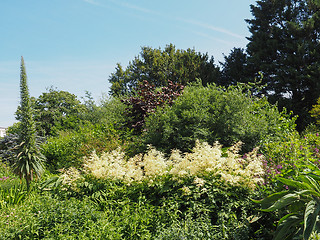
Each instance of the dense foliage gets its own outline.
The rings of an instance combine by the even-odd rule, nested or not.
[[[186,87],[182,96],[177,99],[172,106],[168,106],[164,109],[160,109],[154,114],[150,115],[146,122],[145,142],[154,146],[168,153],[174,148],[184,151],[188,151],[192,149],[197,139],[211,143],[218,141],[226,147],[230,146],[236,142],[240,141],[244,142],[243,151],[249,151],[264,141],[270,141],[279,138],[285,134],[294,130],[294,119],[290,120],[287,116],[285,112],[279,113],[276,106],[270,105],[266,98],[257,98],[240,86],[230,87],[226,89],[211,85],[204,87],[198,84]]]
[[[255,80],[255,76],[250,75],[248,63],[248,56],[245,51],[244,49],[238,48],[234,48],[228,55],[224,57],[224,62],[221,63],[221,75],[219,81],[217,82],[219,85],[226,86],[236,85],[239,83],[245,83],[252,82]]]
[[[318,98],[317,102],[310,111],[311,116],[314,118],[315,118],[317,124],[319,125],[320,123],[320,98]]]
[[[0,139],[0,158],[2,158],[4,162],[5,162],[12,165],[13,164],[15,160],[15,156],[17,155],[17,151],[16,146],[17,146],[19,142],[19,138],[18,134],[9,134],[4,137]]]
[[[127,106],[126,111],[127,122],[126,125],[129,129],[134,129],[135,133],[140,133],[143,129],[145,122],[145,118],[152,113],[155,112],[158,107],[162,107],[166,105],[172,106],[173,102],[182,92],[184,87],[180,84],[175,84],[168,80],[168,86],[162,87],[160,91],[156,91],[155,86],[145,81],[138,85],[136,92],[137,92],[136,96],[132,96],[124,99],[121,101]]]
[[[42,145],[42,151],[47,160],[47,166],[52,170],[57,170],[62,168],[66,168],[72,166],[78,166],[82,164],[82,159],[84,156],[88,156],[94,151],[99,154],[103,152],[113,150],[122,145],[118,134],[112,125],[90,124],[81,127],[77,130],[72,130],[60,131],[57,136],[47,138],[46,143]]]
[[[171,44],[166,46],[164,50],[147,47],[143,47],[140,56],[136,57],[133,61],[129,63],[128,67],[124,71],[120,64],[117,65],[115,73],[110,74],[109,82],[112,84],[110,93],[113,95],[123,95],[130,94],[139,86],[137,85],[147,80],[152,86],[159,87],[167,86],[170,81],[184,85],[190,82],[195,82],[198,78],[202,79],[203,84],[214,82],[219,78],[219,70],[217,66],[215,66],[213,57],[209,59],[208,54],[203,54],[192,49],[182,50],[176,49],[174,45]]]
[[[261,183],[264,174],[263,165],[263,156],[258,155],[256,151],[249,154],[245,160],[238,155],[239,145],[230,148],[227,152],[223,152],[220,145],[211,146],[205,143],[198,143],[191,153],[183,154],[176,151],[167,159],[162,153],[152,148],[144,155],[138,155],[126,161],[124,152],[117,150],[104,154],[100,157],[95,154],[85,160],[82,168],[78,169],[72,167],[64,171],[60,178],[50,179],[44,183],[43,188],[50,189],[65,197],[89,198],[101,211],[108,212],[112,209],[114,214],[118,217],[118,210],[131,215],[127,217],[131,220],[130,224],[136,227],[140,235],[131,235],[128,239],[171,239],[175,237],[186,237],[190,239],[248,239],[248,233],[257,236],[263,234],[268,235],[266,229],[259,229],[259,225],[250,225],[246,219],[260,214],[253,208],[254,204],[247,198],[254,195],[257,182]],[[136,213],[132,212],[131,207],[135,207]],[[200,228],[192,227],[193,223]]]
[[[36,122],[37,131],[39,135],[44,136],[49,136],[56,135],[59,130],[71,129],[75,128],[82,123],[81,119],[81,115],[85,113],[86,109],[84,105],[79,101],[75,95],[65,91],[60,91],[50,88],[47,93],[42,93],[37,99],[33,99],[34,119]]]

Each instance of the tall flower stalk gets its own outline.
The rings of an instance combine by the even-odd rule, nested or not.
[[[36,140],[36,136],[35,123],[33,119],[33,112],[31,104],[27,82],[27,76],[23,57],[21,57],[20,80],[20,96],[21,100],[20,105],[20,113],[19,117],[20,123],[19,140],[19,144],[17,147],[17,157],[15,162],[13,165],[13,170],[15,174],[19,175],[20,179],[26,179],[27,189],[30,190],[30,184],[33,179],[34,174],[35,176],[40,177],[44,169],[43,163],[44,159],[42,154],[40,152],[39,147]]]

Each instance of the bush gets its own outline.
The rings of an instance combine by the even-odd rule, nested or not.
[[[89,100],[85,100],[85,105],[87,109],[87,111],[83,113],[83,118],[88,122],[95,124],[111,125],[110,124],[117,126],[119,129],[125,121],[125,112],[126,104],[122,103],[120,99],[115,97],[110,97],[106,95],[101,98],[98,107],[95,103],[90,95],[88,96]]]
[[[225,89],[212,85],[203,88],[200,84],[186,87],[182,96],[177,99],[171,107],[169,106],[163,109],[159,109],[156,113],[149,116],[146,121],[145,143],[150,144],[163,151],[169,153],[171,149],[177,148],[183,151],[189,151],[194,147],[196,139],[207,142],[211,144],[218,141],[226,147],[230,146],[236,142],[241,141],[244,143],[243,152],[251,151],[254,147],[260,144],[264,141],[279,139],[285,134],[294,130],[295,125],[294,123],[295,119],[289,119],[285,112],[279,113],[276,106],[269,104],[266,98],[259,98],[252,95],[242,87],[238,86]]]
[[[310,110],[309,114],[310,113],[313,118],[315,118],[317,124],[319,125],[320,123],[320,98],[318,98],[317,102],[318,103],[312,106],[314,107]]]
[[[266,170],[266,182],[271,182],[274,184],[278,183],[274,180],[276,176],[283,177],[294,177],[298,175],[302,171],[309,168],[308,162],[311,162],[320,168],[320,137],[318,132],[306,131],[300,135],[296,133],[288,135],[287,138],[282,141],[278,141],[272,142],[267,143],[262,146],[261,151],[265,157],[264,165]],[[278,187],[283,188],[283,184]]]
[[[16,155],[17,155],[17,147],[19,143],[19,138],[18,134],[9,134],[3,138],[0,138],[0,161],[11,165],[14,163]]]
[[[71,130],[58,133],[60,134],[56,137],[49,137],[46,143],[42,145],[43,150],[43,154],[46,156],[47,160],[48,167],[52,170],[71,167],[71,166],[78,167],[82,164],[83,158],[85,156],[89,156],[94,150],[98,153],[105,151],[109,151],[121,146],[121,142],[116,131],[112,125],[106,126],[108,125],[97,124],[93,125],[88,123],[87,125],[79,128],[79,130]]]
[[[240,157],[237,153],[239,145],[223,152],[220,145],[211,146],[205,143],[198,142],[192,153],[182,154],[175,150],[169,158],[154,148],[150,148],[148,152],[134,157],[127,161],[123,152],[116,150],[103,154],[99,157],[95,153],[85,160],[83,169],[77,170],[73,168],[67,171],[61,176],[63,184],[60,193],[66,190],[69,195],[80,197],[88,196],[100,210],[110,213],[113,217],[120,219],[121,223],[114,223],[128,239],[154,239],[167,239],[165,233],[173,239],[184,236],[188,239],[248,239],[252,236],[268,235],[268,228],[261,229],[261,223],[250,224],[248,219],[260,216],[249,198],[255,195],[256,183],[261,183],[262,169],[262,156],[258,156],[256,151],[248,155],[245,159]],[[198,228],[194,226],[203,226]]]
[[[24,204],[19,207],[13,208],[11,207],[2,209],[0,216],[2,220],[0,223],[0,239],[82,239],[94,239],[98,232],[95,230],[98,226],[97,221],[104,218],[103,214],[96,211],[92,205],[88,204],[88,201],[79,201],[75,199],[63,200],[45,195],[41,196],[33,192],[34,195],[29,198]]]

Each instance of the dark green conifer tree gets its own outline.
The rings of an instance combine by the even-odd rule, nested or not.
[[[271,102],[278,102],[280,107],[284,106],[299,116],[297,123],[301,131],[310,121],[310,117],[309,112],[312,107],[320,95],[320,2],[316,0],[262,0],[255,5],[251,5],[251,11],[253,15],[253,19],[247,20],[251,36],[248,38],[250,42],[247,46],[248,64],[255,74],[251,77],[257,76],[260,71],[263,75],[262,84],[266,86],[263,93],[266,94]]]

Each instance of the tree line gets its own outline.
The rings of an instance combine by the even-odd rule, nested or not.
[[[157,87],[167,86],[169,80],[175,83],[185,85],[198,79],[202,80],[203,85],[214,83],[220,86],[228,86],[243,83],[256,82],[255,94],[267,96],[270,102],[278,104],[279,109],[285,108],[299,116],[297,120],[298,129],[302,130],[312,121],[309,112],[320,96],[320,43],[320,2],[315,0],[261,0],[250,6],[253,18],[245,20],[248,24],[251,35],[247,38],[249,42],[245,48],[234,48],[219,65],[214,62],[214,58],[191,49],[183,50],[177,49],[171,44],[162,49],[155,49],[148,47],[143,47],[139,56],[135,57],[125,69],[119,64],[109,78],[111,85],[110,93],[114,96],[129,95],[133,93],[140,83],[147,81]]]

